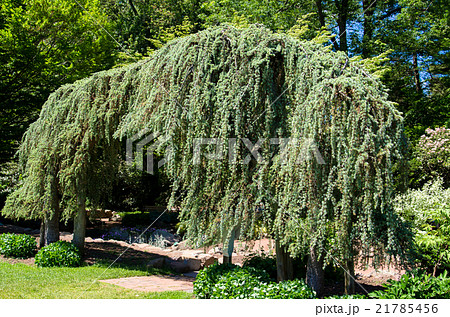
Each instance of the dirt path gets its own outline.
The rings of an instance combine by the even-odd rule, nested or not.
[[[129,289],[140,291],[151,292],[176,291],[183,291],[193,293],[193,283],[196,277],[192,276],[174,276],[176,275],[166,276],[155,275],[153,276],[131,277],[125,278],[102,280],[100,282],[111,284]]]

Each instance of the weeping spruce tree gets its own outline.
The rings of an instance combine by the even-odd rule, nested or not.
[[[44,106],[40,117],[27,132],[19,152],[25,175],[23,185],[9,197],[3,213],[9,217],[44,218],[50,230],[55,220],[75,217],[75,239],[79,246],[84,240],[85,203],[101,204],[101,197],[107,196],[118,165],[121,141],[143,131],[162,134],[166,142],[159,142],[158,153],[165,151],[166,161],[163,170],[172,182],[172,194],[169,205],[181,204],[181,217],[188,238],[196,245],[209,245],[225,241],[237,230],[242,240],[259,236],[258,228],[264,227],[276,243],[280,280],[292,277],[290,257],[308,257],[307,282],[320,294],[323,283],[323,267],[332,260],[340,263],[352,274],[355,257],[367,259],[369,254],[377,259],[385,254],[402,255],[403,229],[391,206],[393,174],[392,165],[402,157],[402,119],[378,81],[348,61],[345,55],[313,43],[299,41],[283,34],[274,34],[259,25],[244,29],[221,26],[170,42],[150,58],[130,66],[96,74],[89,78],[61,88],[52,95]],[[214,144],[199,146],[199,139],[215,138]],[[296,141],[282,148],[279,142],[291,137]],[[249,149],[258,142],[253,151],[257,159],[249,160]],[[347,276],[347,289],[351,291],[351,278]],[[200,154],[214,151],[215,157]],[[318,152],[323,160],[317,160]]]

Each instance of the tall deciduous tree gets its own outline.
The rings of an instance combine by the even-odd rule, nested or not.
[[[83,10],[75,1],[63,0],[6,0],[1,2],[0,25],[0,131],[2,135],[0,143],[0,164],[10,160],[17,148],[18,142],[29,124],[36,119],[43,104],[51,92],[63,84],[82,78],[102,69],[110,68],[115,62],[115,44],[104,30],[109,28],[106,16],[99,7],[99,1],[79,1],[87,10]]]

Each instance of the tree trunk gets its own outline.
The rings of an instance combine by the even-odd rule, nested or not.
[[[373,22],[373,17],[375,10],[376,5],[376,1],[368,0],[362,0],[363,6],[364,18],[363,25],[363,29],[362,52],[362,57],[367,59],[370,55],[371,49],[369,47],[373,37],[373,31],[374,27]]]
[[[275,241],[276,253],[277,276],[277,281],[292,280],[293,278],[293,264],[292,259],[289,254],[283,246],[281,246],[278,240]]]
[[[227,242],[223,244],[224,248],[223,249],[223,264],[232,263],[232,255],[234,248],[234,242],[239,230],[239,227],[236,227],[232,229],[230,233],[230,236]]]
[[[335,4],[338,10],[338,15],[337,22],[339,30],[339,35],[338,33],[339,41],[339,50],[346,52],[348,51],[347,38],[347,28],[346,28],[349,6],[349,1],[347,0],[335,0]]]
[[[43,218],[41,221],[40,230],[39,247],[39,248],[43,248],[45,245],[45,228],[46,228],[45,224],[45,220]]]
[[[308,257],[306,277],[306,283],[316,292],[317,296],[321,296],[323,292],[324,277],[323,264],[323,260],[321,257],[319,260],[319,254],[315,248],[311,248],[310,253]]]
[[[355,278],[354,267],[354,263],[353,259],[347,261],[345,268],[346,272],[344,272],[344,276],[345,294],[351,295],[350,294],[355,294]]]
[[[413,53],[413,68],[414,78],[415,82],[416,92],[421,95],[423,94],[422,89],[420,77],[418,62],[418,55],[417,53]]]
[[[85,238],[86,226],[86,211],[85,198],[81,197],[78,197],[77,200],[77,211],[74,220],[74,227],[73,238],[72,242],[82,253],[84,249]]]
[[[325,16],[323,11],[322,0],[315,0],[316,7],[318,15],[318,17],[320,24],[321,27],[326,27],[325,20]]]
[[[59,240],[60,231],[59,230],[59,211],[60,210],[56,211],[51,215],[46,215],[45,218],[45,244],[48,245]]]

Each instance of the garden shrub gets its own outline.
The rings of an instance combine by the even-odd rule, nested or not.
[[[29,235],[23,234],[0,234],[0,253],[6,257],[27,258],[31,257],[35,254],[36,246],[36,242],[35,238]]]
[[[40,250],[37,254],[35,258],[35,265],[42,267],[53,267],[57,266],[70,267],[75,267],[80,266],[81,262],[81,258],[79,250],[72,243],[65,241],[57,241],[46,246]]]
[[[446,271],[437,277],[432,276],[423,271],[413,271],[403,275],[399,281],[389,280],[387,284],[383,285],[387,288],[380,291],[376,291],[369,294],[370,298],[381,299],[450,299],[450,278],[447,277],[447,273]]]
[[[444,188],[442,179],[436,179],[435,181],[426,183],[422,189],[411,190],[400,196],[396,197],[394,204],[395,209],[405,220],[409,222],[415,233],[414,241],[415,249],[415,257],[421,266],[431,272],[436,272],[437,270],[450,269],[450,189]]]
[[[286,281],[278,283],[272,281],[268,273],[264,270],[248,266],[241,267],[229,264],[225,265],[215,264],[200,271],[194,283],[194,293],[197,298],[228,299],[234,299],[238,298],[243,299],[283,298],[315,298],[315,294],[306,284],[303,280]]]
[[[197,298],[204,299],[211,298],[212,290],[214,286],[218,281],[222,275],[234,269],[239,268],[235,265],[231,264],[218,264],[216,263],[205,268],[200,271],[196,277],[194,284],[194,293]]]
[[[422,135],[415,149],[415,157],[418,163],[418,167],[421,173],[422,179],[427,180],[431,178],[439,177],[443,178],[445,184],[449,186],[450,180],[450,129],[443,127],[438,127],[434,129],[430,128],[426,129],[426,134]]]

